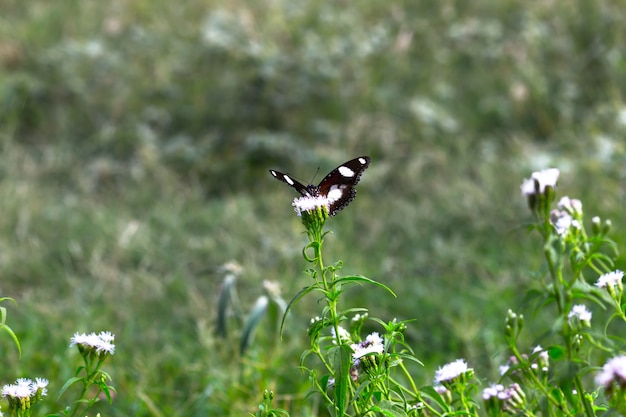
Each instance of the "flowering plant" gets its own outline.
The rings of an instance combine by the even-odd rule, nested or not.
[[[60,390],[59,397],[71,386],[75,384],[82,384],[82,389],[79,398],[70,406],[55,415],[62,416],[72,416],[82,415],[99,400],[99,394],[104,393],[111,402],[111,393],[116,390],[107,384],[108,374],[101,369],[104,361],[115,352],[114,335],[108,331],[99,333],[83,334],[76,333],[72,338],[70,346],[77,346],[85,364],[78,367],[75,376],[69,379]],[[14,417],[28,417],[33,414],[34,406],[47,395],[48,380],[43,378],[37,378],[33,380],[26,378],[18,378],[14,384],[4,385],[1,391],[1,395],[8,400],[10,415]],[[97,387],[96,391],[88,399],[88,389],[93,386]]]
[[[341,262],[325,265],[322,254],[329,203],[323,196],[296,198],[293,204],[306,229],[309,240],[303,251],[304,258],[312,266],[306,271],[313,283],[295,295],[287,308],[287,312],[305,295],[317,291],[325,302],[321,315],[312,319],[308,331],[311,346],[302,354],[301,365],[308,373],[314,391],[322,397],[332,416],[437,416],[452,415],[595,416],[605,411],[626,414],[626,355],[621,354],[626,348],[626,340],[608,332],[612,320],[626,321],[623,302],[623,272],[615,269],[616,245],[607,237],[612,223],[593,216],[590,233],[586,228],[583,207],[580,200],[562,197],[554,207],[559,170],[554,168],[536,172],[521,184],[522,194],[526,196],[534,221],[528,228],[540,235],[547,268],[539,290],[530,293],[539,299],[537,304],[553,316],[554,323],[542,337],[545,348],[535,343],[535,348],[526,351],[525,316],[510,310],[506,313],[504,337],[511,358],[500,367],[501,378],[491,385],[480,379],[464,359],[458,359],[440,367],[435,374],[432,386],[418,389],[405,364],[409,361],[420,363],[404,340],[407,323],[369,318],[366,308],[340,308],[341,296],[347,286],[355,283],[374,285],[396,296],[386,285],[360,275],[340,276]],[[612,311],[607,323],[594,329],[592,305]],[[362,337],[361,330],[366,319],[378,323],[382,330]],[[273,409],[267,401],[260,416],[287,414],[285,410]],[[597,372],[606,356],[614,356]],[[480,384],[486,385],[478,396]]]

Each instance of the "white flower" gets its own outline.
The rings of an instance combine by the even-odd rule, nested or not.
[[[535,185],[533,180],[531,179],[525,179],[521,185],[520,187],[522,194],[527,195],[525,196],[534,195],[535,193]]]
[[[301,216],[303,212],[310,212],[314,211],[319,208],[325,209],[327,212],[332,201],[326,197],[320,196],[304,196],[295,198],[292,204],[298,216]]]
[[[557,209],[551,211],[550,216],[551,223],[555,226],[557,232],[561,237],[565,237],[570,231],[575,230],[581,230],[582,228],[580,222],[574,218],[570,212],[566,210],[555,210]]]
[[[267,280],[263,280],[262,284],[264,289],[267,293],[267,294],[273,298],[280,298],[281,292],[280,284],[278,282],[274,281]]]
[[[366,355],[372,353],[382,354],[384,350],[384,345],[383,340],[377,332],[374,332],[366,337],[366,339],[358,343],[352,344],[351,347],[354,351],[353,356],[353,360],[357,360]]]
[[[504,392],[504,386],[501,384],[493,384],[483,390],[482,395],[483,400],[487,401],[488,400],[493,397],[498,397],[500,393]]]
[[[611,272],[601,275],[595,285],[600,288],[604,288],[611,287],[620,286],[623,278],[624,272],[620,270],[615,271]]]
[[[621,355],[613,358],[606,362],[601,371],[596,377],[595,380],[596,384],[604,386],[606,388],[610,387],[614,382],[620,385],[626,384],[626,356]]]
[[[525,179],[520,188],[524,195],[533,195],[536,193],[535,186],[535,180],[539,185],[539,193],[544,193],[547,186],[555,188],[560,172],[557,168],[552,168],[539,171],[533,172],[530,179]]]
[[[16,396],[16,391],[17,385],[8,384],[4,385],[2,389],[1,394],[3,397],[8,397],[15,398]]]
[[[573,219],[570,215],[564,212],[559,212],[558,216],[557,218],[552,220],[555,227],[559,236],[564,237],[569,232],[570,228],[575,226],[575,222],[578,223],[577,221]]]
[[[29,386],[22,386],[15,384],[8,384],[3,386],[1,394],[3,397],[18,398],[29,398],[32,392]]]
[[[364,321],[368,317],[368,313],[364,313],[362,316],[360,313],[356,313],[358,314],[355,314],[351,320],[352,320],[352,322]]]
[[[342,326],[338,326],[339,338],[342,341],[351,341],[351,337],[349,331],[348,331],[344,328]],[[337,344],[337,336],[334,326],[332,329],[331,327],[332,340],[333,344]]]
[[[499,366],[499,374],[502,376],[506,374],[509,371],[510,367],[508,364],[507,365],[503,365]]]
[[[505,388],[502,384],[493,384],[483,390],[482,397],[485,402],[494,402],[502,407],[502,411],[510,412],[518,409],[522,409],[525,401],[525,395],[518,383],[514,383]]]
[[[539,344],[533,348],[531,354],[533,355],[537,354],[536,358],[538,363],[532,363],[530,368],[536,370],[540,369],[545,372],[549,371],[548,370],[549,360],[549,355],[548,351],[543,349]]]
[[[107,342],[111,342],[113,341],[115,337],[112,333],[108,331],[103,331],[105,332],[102,332],[98,335],[101,340]]]
[[[444,393],[448,392],[448,389],[442,385],[437,385],[433,387],[436,392],[441,395],[446,394]]]
[[[586,306],[581,304],[582,305],[574,305],[568,315],[568,319],[576,318],[580,321],[584,323],[589,323],[592,317],[592,313],[588,310]]]
[[[1,395],[4,397],[19,398],[29,398],[33,396],[37,391],[37,387],[33,383],[33,381],[27,378],[18,378],[15,384],[4,385],[2,389]]]
[[[33,382],[30,379],[26,378],[18,378],[16,381],[16,385],[22,387],[31,387]]]
[[[560,200],[557,205],[558,209],[564,210],[570,214],[582,214],[582,202],[577,199],[571,199],[567,196],[563,196]]]
[[[114,354],[115,349],[115,345],[111,343],[103,341],[102,341],[99,346],[97,346],[96,350],[98,353],[109,354]]]
[[[435,384],[439,384],[443,382],[451,381],[465,373],[474,369],[468,367],[467,363],[462,359],[457,359],[456,361],[452,362],[441,367],[437,370],[435,375],[434,382]]]
[[[77,332],[76,332],[72,338],[69,340],[71,341],[70,346],[72,346],[85,343],[87,339],[87,335],[83,333],[81,334]]]
[[[34,389],[37,390],[41,389],[41,395],[43,396],[47,395],[47,388],[46,388],[49,382],[47,379],[43,378],[36,378],[34,383],[33,384]]]
[[[556,206],[560,209],[566,210],[569,208],[571,208],[571,199],[567,196],[563,196],[559,201]]]
[[[88,334],[89,335],[83,334],[75,333],[71,340],[70,346],[79,345],[98,354],[114,354],[115,346],[112,342],[115,336],[109,332],[102,332],[99,334],[92,333]]]

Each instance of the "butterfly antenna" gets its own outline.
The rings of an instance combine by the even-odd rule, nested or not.
[[[314,183],[315,179],[319,173],[320,172],[320,168],[318,165],[318,167],[315,174],[314,173],[313,177],[310,182],[312,184]]]

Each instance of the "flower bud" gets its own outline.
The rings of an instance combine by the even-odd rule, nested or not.
[[[594,236],[596,236],[600,234],[602,230],[601,225],[601,221],[600,217],[596,216],[595,215],[592,219],[592,232]]]
[[[523,328],[524,320],[523,315],[519,315],[509,309],[506,316],[505,323],[505,337],[510,338],[516,338]]]
[[[559,170],[555,168],[533,172],[530,179],[525,180],[520,187],[523,194],[527,196],[529,207],[532,212],[537,214],[542,218],[547,218],[549,214],[551,204],[554,200],[556,195],[555,189],[559,174]]]
[[[512,383],[507,390],[509,395],[508,402],[507,406],[515,410],[522,410],[525,404],[526,396],[520,385],[516,383]]]

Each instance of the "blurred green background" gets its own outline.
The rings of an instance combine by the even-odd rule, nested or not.
[[[298,415],[317,415],[321,406],[306,396],[308,379],[298,368],[299,355],[306,346],[308,321],[322,309],[312,297],[297,306],[288,320],[284,340],[278,340],[264,321],[246,355],[238,355],[240,323],[233,315],[226,340],[214,336],[217,292],[225,275],[222,266],[231,261],[242,267],[236,284],[243,315],[263,292],[262,280],[278,281],[287,300],[308,283],[300,250],[307,240],[290,204],[295,193],[267,173],[272,167],[308,182],[354,156],[370,155],[373,161],[360,182],[356,201],[329,222],[326,261],[344,260],[343,273],[364,274],[393,288],[397,299],[369,286],[349,290],[343,307],[364,306],[383,320],[414,318],[406,338],[426,367],[414,369],[417,381],[430,385],[435,368],[462,356],[482,379],[493,378],[506,358],[502,330],[506,309],[521,307],[524,293],[543,275],[540,242],[523,227],[531,219],[518,185],[536,169],[560,167],[559,194],[582,198],[588,218],[596,214],[614,221],[613,239],[623,246],[626,163],[626,1],[603,2],[556,0],[539,2],[480,0],[322,2],[298,0],[246,1],[80,0],[3,0],[0,6],[0,266],[0,295],[14,297],[20,306],[9,306],[9,323],[23,343],[22,359],[6,335],[1,338],[1,384],[12,383],[16,377],[50,378],[47,412],[59,411],[56,393],[80,361],[68,346],[72,333],[109,330],[116,334],[117,351],[107,366],[118,392],[113,404],[96,409],[109,416],[166,416],[244,415],[254,412],[265,388],[275,389],[279,405]]]

